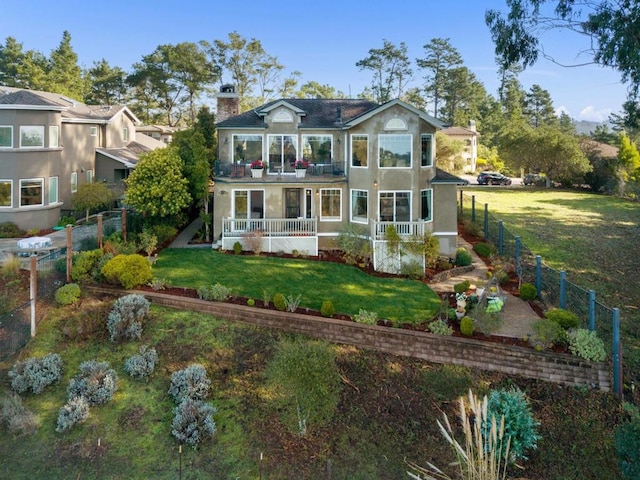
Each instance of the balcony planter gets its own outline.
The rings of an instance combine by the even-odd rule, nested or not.
[[[253,178],[261,178],[263,174],[263,169],[261,168],[251,168],[252,179]]]
[[[296,177],[297,178],[305,178],[307,169],[295,169]]]

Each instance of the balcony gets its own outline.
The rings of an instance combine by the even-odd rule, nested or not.
[[[402,222],[383,222],[373,221],[372,226],[372,239],[376,241],[385,241],[385,232],[389,226],[394,226],[398,234],[402,237],[424,236],[425,230],[425,225],[428,223],[424,221]]]
[[[345,162],[333,161],[330,163],[318,164],[310,163],[304,178],[300,178],[296,175],[296,171],[291,164],[269,164],[260,177],[254,178],[251,171],[250,162],[241,162],[237,163],[217,161],[215,168],[216,181],[222,181],[230,183],[241,182],[267,182],[280,183],[284,182],[333,181],[346,178]]]

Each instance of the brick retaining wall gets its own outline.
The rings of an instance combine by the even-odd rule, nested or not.
[[[572,386],[591,386],[606,391],[611,390],[608,364],[590,362],[569,354],[560,354],[519,347],[450,336],[439,336],[424,332],[377,326],[364,325],[353,322],[324,318],[219,302],[213,302],[152,292],[138,291],[155,304],[184,310],[192,310],[211,314],[220,318],[298,333],[336,343],[341,343],[392,354],[416,358],[435,363],[452,364],[522,376]],[[96,292],[120,295],[134,292],[95,288],[90,288]]]

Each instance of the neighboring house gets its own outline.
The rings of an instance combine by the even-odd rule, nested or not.
[[[435,168],[435,133],[443,123],[398,99],[382,105],[363,99],[285,99],[273,101],[244,113],[239,113],[239,99],[233,87],[226,84],[218,95],[218,158],[215,169],[213,228],[216,245],[229,250],[238,241],[248,250],[255,241],[261,241],[263,251],[297,252],[317,256],[319,249],[336,247],[334,241],[341,231],[350,224],[360,225],[368,238],[372,241],[374,266],[377,270],[398,271],[403,260],[389,260],[384,231],[392,224],[401,236],[422,235],[427,232],[437,236],[442,255],[454,255],[457,244],[457,209],[456,186],[467,182]],[[252,172],[251,163],[263,162],[264,170]],[[296,163],[306,163],[305,171],[295,170]]]
[[[153,138],[166,144],[171,143],[173,135],[177,130],[177,128],[173,127],[158,125],[141,125],[136,127],[136,132],[149,136]]]
[[[136,136],[135,125],[140,122],[126,106],[89,106],[58,94],[0,86],[0,222],[14,222],[24,230],[50,228],[59,221],[62,209],[72,210],[71,197],[80,184],[100,181],[122,189],[122,181],[136,165],[140,154],[166,145],[143,135]]]
[[[468,128],[454,126],[443,129],[441,132],[453,139],[462,142],[464,145],[464,149],[461,155],[463,162],[463,171],[466,173],[473,173],[476,171],[478,150],[478,141],[479,135],[476,130],[476,126],[475,121],[470,120]]]

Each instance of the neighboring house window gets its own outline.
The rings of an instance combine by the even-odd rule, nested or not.
[[[90,136],[97,136],[98,132],[98,128],[96,126],[92,126],[91,128],[90,126]]]
[[[44,182],[42,178],[38,179],[20,179],[20,206],[24,206],[43,205],[43,184]]]
[[[298,159],[298,144],[296,135],[268,135],[268,153],[269,173],[278,173],[289,172],[294,173],[294,167],[296,159]]]
[[[58,148],[59,146],[59,127],[57,126],[49,126],[49,148]]]
[[[0,179],[0,208],[7,207],[11,208],[13,204],[12,203],[12,180],[6,179]]]
[[[379,219],[383,222],[409,222],[411,218],[410,204],[411,206],[411,192],[395,191],[389,192],[380,192],[379,197]]]
[[[264,218],[264,190],[235,190],[233,193],[233,208],[232,217],[238,219],[259,219]]]
[[[411,167],[412,143],[412,136],[409,134],[383,134],[379,136],[379,166],[383,168],[404,168]]]
[[[432,203],[433,189],[427,189],[425,190],[421,190],[420,195],[421,193],[421,207],[420,218],[425,221],[432,221]]]
[[[320,221],[341,221],[341,195],[342,191],[339,189],[321,189],[320,198],[321,205],[320,206]]]
[[[351,135],[351,165],[354,167],[368,167],[368,135]]]
[[[433,134],[421,134],[421,166],[426,167],[433,165]]]
[[[0,126],[0,148],[13,148],[13,126]]]
[[[262,143],[263,139],[261,135],[233,135],[233,160],[237,162],[244,162],[248,163],[262,159],[263,153]]]
[[[77,172],[73,172],[72,171],[70,180],[71,186],[71,191],[72,193],[77,191],[78,187],[78,176]]]
[[[86,171],[86,182],[89,184],[93,183],[93,170],[90,169]]]
[[[331,164],[333,137],[330,135],[303,135],[302,140],[302,155],[304,160],[310,163],[317,164]]]
[[[368,191],[364,190],[351,190],[351,221],[359,223],[368,223]]]
[[[51,205],[52,204],[58,203],[58,177],[56,176],[54,177],[49,177],[48,203]]]
[[[20,126],[20,148],[44,148],[44,126]]]
[[[128,132],[128,128],[126,127],[125,126],[122,130],[122,138],[124,142],[128,142],[129,137]]]

